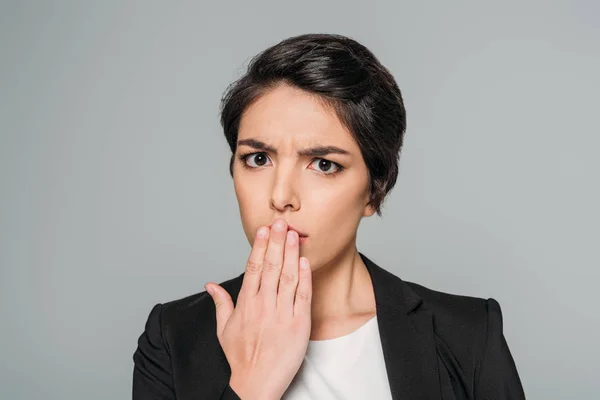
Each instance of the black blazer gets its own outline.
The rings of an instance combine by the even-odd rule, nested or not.
[[[360,254],[371,276],[375,297],[379,331],[387,373],[393,399],[453,400],[464,399],[524,399],[525,395],[512,357],[503,334],[501,307],[496,300],[456,295],[435,291],[414,283],[404,281]],[[216,316],[213,299],[205,291],[185,298],[153,306],[133,357],[133,400],[140,400],[214,400],[238,400],[239,398],[228,384],[231,370],[216,336]],[[243,278],[243,274],[220,284],[229,293],[235,305]]]

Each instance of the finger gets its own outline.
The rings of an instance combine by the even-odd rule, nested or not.
[[[285,220],[278,218],[274,222],[270,232],[270,237],[263,264],[263,268],[259,292],[267,303],[274,306],[276,303],[276,294],[278,289],[279,281],[283,260],[283,256],[287,227]]]
[[[288,230],[285,245],[283,266],[281,272],[277,298],[277,308],[290,315],[291,317],[293,314],[293,307],[299,276],[298,278],[299,260],[299,240],[297,232]]]
[[[299,261],[300,266],[299,271],[299,280],[296,292],[294,307],[294,315],[310,317],[311,313],[312,291],[312,274],[310,264],[307,258],[301,257]]]
[[[238,297],[241,302],[248,296],[255,296],[259,289],[265,253],[268,245],[269,235],[269,227],[263,226],[258,229],[255,236],[251,252],[247,261],[242,285]]]
[[[217,337],[220,339],[227,322],[234,310],[234,305],[230,295],[226,290],[216,283],[206,283],[205,288],[212,298],[215,305],[216,310],[217,332]]]

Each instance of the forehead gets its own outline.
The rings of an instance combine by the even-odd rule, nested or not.
[[[273,143],[277,143],[282,141],[298,143],[300,145],[310,145],[314,144],[343,146],[349,151],[358,149],[353,137],[345,126],[341,122],[333,109],[327,106],[315,96],[300,89],[285,85],[280,85],[262,96],[246,109],[241,118],[238,135],[238,139],[254,138]]]

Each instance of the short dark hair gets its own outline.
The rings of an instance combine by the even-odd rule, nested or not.
[[[398,163],[406,125],[406,114],[400,89],[392,75],[365,46],[348,37],[334,34],[304,34],[286,39],[268,48],[252,58],[244,75],[229,85],[221,101],[221,124],[232,153],[230,164],[230,173],[233,177],[233,165],[237,144],[238,130],[243,112],[262,95],[281,84],[287,84],[315,95],[327,105],[334,109],[339,119],[351,133],[358,144],[369,173],[370,189],[370,203],[380,217],[383,200],[395,184],[398,174]]]

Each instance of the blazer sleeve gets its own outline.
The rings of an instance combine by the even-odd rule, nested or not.
[[[177,400],[172,370],[171,355],[163,336],[162,317],[162,304],[158,303],[152,308],[146,322],[144,331],[138,339],[138,346],[133,355],[134,366],[133,375],[132,396],[133,400]],[[242,400],[228,384],[224,389],[218,400]]]
[[[521,400],[525,399],[524,391],[517,370],[516,366],[503,333],[503,321],[501,308],[498,302],[494,298],[490,298],[486,301],[487,311],[487,325],[486,336],[483,355],[481,361],[475,388],[475,400]]]

